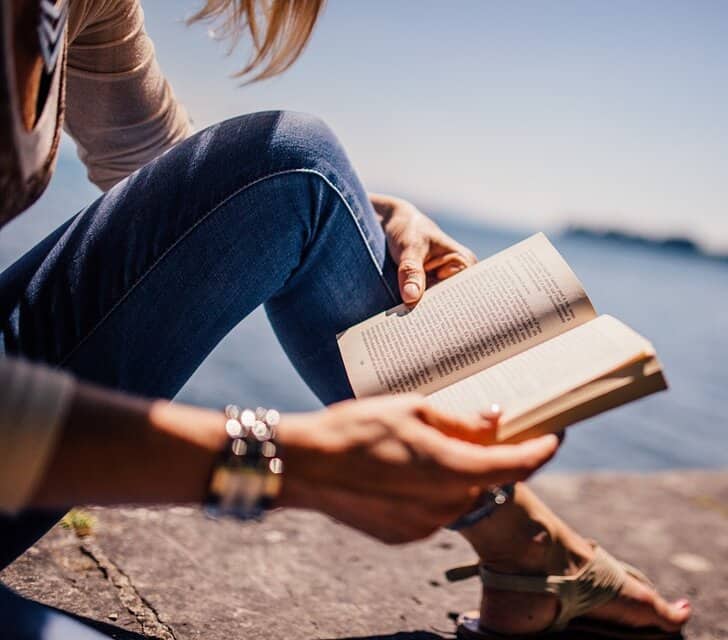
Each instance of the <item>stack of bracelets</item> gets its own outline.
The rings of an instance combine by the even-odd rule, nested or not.
[[[225,428],[229,438],[214,464],[209,483],[208,495],[205,504],[206,510],[213,516],[230,515],[242,519],[260,519],[266,510],[270,509],[281,490],[283,469],[280,446],[276,441],[276,428],[281,418],[277,410],[259,407],[255,410],[243,409],[236,405],[228,405],[225,409]]]

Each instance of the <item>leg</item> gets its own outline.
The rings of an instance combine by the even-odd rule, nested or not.
[[[363,189],[336,139],[319,120],[302,115],[273,112],[241,117],[210,128],[191,138],[115,187],[0,277],[0,308],[6,312],[2,332],[6,352],[70,369],[79,377],[119,389],[150,396],[172,397],[220,339],[253,309],[263,302],[290,358],[317,395],[326,403],[352,395],[335,343],[335,334],[356,322],[395,303],[396,272],[387,255],[384,237]],[[31,533],[14,522],[0,521],[0,548],[6,561],[33,541]],[[51,524],[50,520],[33,528],[36,532]]]
[[[363,189],[338,142],[322,122],[305,115],[271,112],[237,118],[203,131],[122,182],[67,224],[62,233],[8,270],[0,280],[5,321],[2,327],[5,351],[72,370],[82,378],[116,388],[153,396],[172,397],[220,339],[255,307],[264,302],[285,347],[313,390],[326,402],[351,395],[335,346],[335,332],[396,302],[390,283],[396,282],[382,232]]]
[[[560,519],[523,483],[518,483],[513,500],[494,512],[491,517],[462,532],[478,554],[486,567],[497,572],[533,575],[568,575],[574,573],[593,556],[593,549],[587,541]],[[545,629],[553,622],[558,612],[558,600],[552,595],[518,593],[486,589],[481,606],[481,624],[493,631],[505,633],[531,633]],[[590,612],[590,617],[635,627],[657,626],[669,631],[677,630],[687,621],[691,609],[680,602],[669,604],[651,588],[631,578],[618,598]]]
[[[0,585],[0,637],[6,640],[108,640],[109,636],[104,635],[84,624],[54,609],[23,598],[6,588]]]

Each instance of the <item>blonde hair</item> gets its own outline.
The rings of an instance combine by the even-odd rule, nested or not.
[[[301,54],[309,40],[315,24],[326,0],[206,0],[204,7],[189,19],[188,23],[204,20],[220,23],[216,35],[230,40],[232,50],[246,32],[251,36],[253,52],[246,66],[236,73],[236,77],[247,77],[247,83],[272,77],[286,71]]]

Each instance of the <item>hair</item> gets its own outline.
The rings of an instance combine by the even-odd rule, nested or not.
[[[205,0],[205,6],[191,17],[187,22],[208,21],[220,25],[215,31],[217,36],[230,41],[230,53],[234,49],[246,32],[251,36],[253,52],[248,62],[234,77],[246,77],[246,83],[270,78],[287,70],[299,57],[308,43],[316,22],[325,4],[325,0]]]

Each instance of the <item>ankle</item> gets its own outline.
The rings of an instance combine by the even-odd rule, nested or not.
[[[508,540],[504,540],[498,545],[493,545],[479,553],[481,563],[487,568],[496,572],[513,573],[547,574],[552,571],[555,565],[560,565],[562,561],[562,555],[559,534],[545,523],[536,520],[532,520],[512,532]]]
[[[594,555],[591,544],[572,530],[548,509],[521,489],[515,500],[504,505],[489,518],[462,532],[474,548],[484,566],[491,570],[504,573],[524,573],[538,575],[572,575]]]
[[[486,521],[482,521],[471,528],[461,532],[477,553],[482,564],[492,570],[507,573],[524,572],[538,574],[545,570],[550,563],[550,558],[553,554],[553,544],[556,539],[555,532],[544,522],[522,512],[517,505],[506,504]]]
[[[594,556],[594,547],[590,541],[577,534],[566,526],[561,526],[557,530],[547,553],[546,564],[546,574],[555,575],[571,575],[575,573]]]

